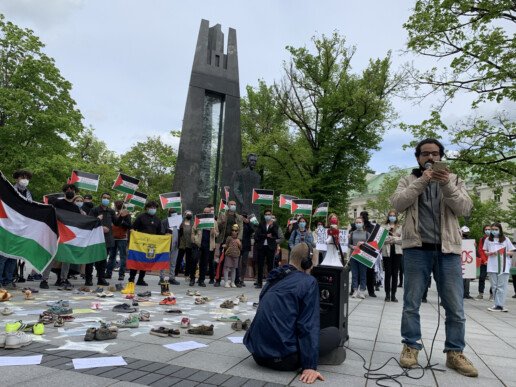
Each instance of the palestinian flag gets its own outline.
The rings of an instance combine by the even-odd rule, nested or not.
[[[223,213],[228,209],[228,205],[226,200],[225,199],[221,199],[220,201],[218,213]]]
[[[118,191],[128,194],[132,194],[136,191],[137,187],[138,189],[139,179],[134,178],[121,173],[119,173],[119,174],[113,185],[112,189]]]
[[[507,264],[507,258],[506,249],[504,248],[500,248],[496,253],[497,264],[498,270],[498,274],[501,274],[506,272]]]
[[[318,205],[313,214],[314,217],[320,216],[325,217],[328,215],[329,209],[329,202],[323,202]]]
[[[73,170],[70,180],[69,179],[69,184],[74,184],[77,188],[89,190],[94,191],[98,191],[99,179],[99,175],[75,170]]]
[[[123,204],[125,205],[125,209],[129,212],[131,213],[135,211],[135,207],[134,204],[128,203]]]
[[[225,198],[226,202],[229,201],[229,195],[230,187],[228,186],[224,186]]]
[[[291,212],[293,214],[312,215],[313,200],[311,199],[292,199]]]
[[[59,233],[59,245],[55,259],[59,261],[74,264],[87,264],[106,259],[107,255],[103,229],[99,218],[87,216],[77,213],[61,209],[56,209]]]
[[[181,198],[181,193],[179,192],[171,192],[169,193],[159,194],[161,204],[163,209],[167,209],[172,208],[177,210],[181,212],[182,205]]]
[[[253,189],[252,196],[252,204],[269,205],[273,205],[274,194],[274,190],[258,189]]]
[[[58,250],[58,238],[59,234],[55,210],[50,206],[35,202],[29,202],[19,194],[0,171],[0,252],[4,257],[27,259],[38,271],[42,272],[52,260]]]
[[[373,229],[368,240],[367,241],[368,244],[372,246],[378,250],[381,250],[388,235],[388,230],[382,227],[378,224],[376,224]]]
[[[144,207],[147,200],[148,195],[140,192],[135,191],[134,194],[127,194],[125,201],[134,205],[142,208]]]
[[[199,214],[195,215],[195,217],[194,226],[199,229],[209,229],[214,228],[215,224],[214,214],[206,214],[202,213],[204,214]]]
[[[43,203],[47,204],[51,204],[58,200],[66,198],[64,193],[51,193],[53,194],[48,194],[43,196]]]
[[[279,201],[279,207],[285,209],[291,210],[291,206],[292,202],[293,199],[297,199],[297,197],[289,195],[280,194]]]
[[[351,255],[351,259],[354,259],[363,264],[369,268],[373,267],[380,254],[378,250],[366,243],[363,244],[355,248]]]

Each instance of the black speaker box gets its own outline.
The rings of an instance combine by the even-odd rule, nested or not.
[[[313,268],[311,274],[317,279],[320,293],[320,329],[332,326],[337,327],[341,332],[345,342],[349,339],[348,329],[349,273],[349,268],[342,267],[326,266],[321,265]]]

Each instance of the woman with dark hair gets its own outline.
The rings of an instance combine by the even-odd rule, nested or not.
[[[386,293],[385,302],[398,302],[396,295],[398,277],[398,273],[401,261],[402,253],[401,242],[402,228],[398,221],[398,214],[395,210],[391,210],[388,214],[384,227],[389,231],[389,234],[382,249],[383,262],[385,271],[385,291]]]
[[[296,245],[303,242],[308,243],[315,249],[315,245],[313,235],[307,227],[307,222],[305,216],[300,216],[297,222],[298,228],[293,231],[290,236],[289,241],[289,248],[292,249]]]
[[[510,240],[504,235],[502,227],[500,223],[496,222],[491,225],[491,235],[485,241],[483,249],[488,257],[487,270],[493,290],[494,296],[494,306],[488,308],[489,311],[501,312],[508,312],[508,310],[504,307],[510,270],[511,264],[511,260],[510,256],[514,255],[515,248]]]

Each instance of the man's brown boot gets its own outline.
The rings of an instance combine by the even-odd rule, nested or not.
[[[465,376],[472,377],[478,377],[478,372],[469,359],[467,359],[463,353],[458,351],[450,351],[446,353],[447,357],[446,365],[447,367],[455,370],[461,374]]]
[[[405,344],[401,353],[400,360],[400,365],[405,368],[412,368],[418,365],[418,358],[419,350],[415,348],[410,347]]]

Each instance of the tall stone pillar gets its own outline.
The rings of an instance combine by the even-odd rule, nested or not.
[[[234,171],[241,168],[240,98],[236,33],[235,29],[229,28],[227,50],[224,54],[224,35],[219,24],[210,28],[208,20],[202,20],[198,37],[192,69],[182,128],[175,174],[172,191],[181,191],[184,209],[200,212],[209,202],[217,206],[223,187],[230,185]]]

